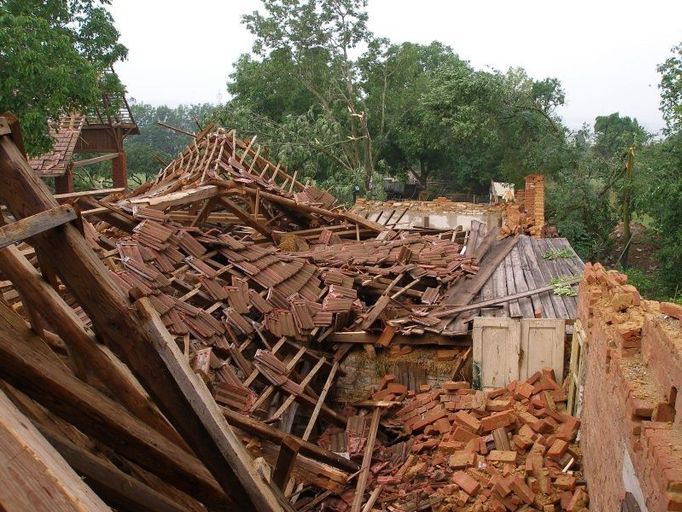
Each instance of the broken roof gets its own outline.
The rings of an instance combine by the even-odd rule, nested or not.
[[[523,242],[524,237],[498,239],[499,229],[437,230],[428,234],[394,230],[338,206],[333,197],[267,161],[253,142],[238,141],[234,131],[210,130],[196,136],[188,148],[153,181],[130,193],[98,201],[83,195],[64,196],[91,208],[80,214],[70,205],[59,206],[42,182],[37,180],[8,131],[0,134],[0,197],[17,221],[1,231],[7,243],[0,250],[6,302],[0,301],[0,376],[14,387],[6,390],[27,424],[35,424],[60,454],[96,487],[115,481],[114,500],[133,500],[133,508],[144,509],[142,497],[171,510],[235,507],[262,511],[293,510],[289,498],[310,510],[331,495],[353,494],[354,507],[363,505],[375,444],[364,433],[390,432],[396,427],[381,419],[382,400],[371,400],[349,409],[332,408],[326,399],[343,367],[344,356],[359,342],[370,355],[374,349],[416,341],[466,345],[466,321],[492,277]],[[318,434],[329,424],[342,428],[361,461],[346,458],[325,447]],[[89,462],[85,468],[74,463],[74,445]],[[382,458],[396,448],[379,441]],[[358,410],[373,409],[370,425]],[[397,400],[398,388],[385,388]],[[35,247],[13,244],[27,240]],[[268,467],[257,467],[261,456]],[[494,299],[509,303],[509,295]],[[86,485],[78,479],[68,485]]]

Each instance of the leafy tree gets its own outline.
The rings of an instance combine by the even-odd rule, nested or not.
[[[658,66],[658,70],[661,75],[661,80],[659,87],[661,94],[661,111],[666,122],[668,131],[673,132],[679,131],[682,127],[682,42],[671,49],[673,55],[664,62]]]
[[[118,42],[119,34],[107,9],[110,0],[5,0],[0,3],[0,108],[13,111],[21,119],[27,150],[34,155],[50,149],[51,141],[47,129],[47,121],[74,110],[86,110],[100,102],[102,90],[114,94],[123,92],[123,87],[110,70],[114,63],[125,58],[128,50]]]
[[[524,175],[535,170],[551,174],[563,166],[563,147],[565,143],[565,131],[554,110],[563,102],[564,95],[557,80],[549,79],[540,82],[532,81],[522,69],[511,69],[505,74],[495,71],[482,71],[459,65],[446,67],[435,73],[422,98],[425,111],[424,116],[446,134],[447,141],[455,150],[456,154],[446,175],[460,188],[481,192],[486,189],[491,179],[520,182]]]
[[[595,157],[592,149],[593,137],[588,128],[584,128],[570,136],[566,147],[568,160],[565,169],[551,177],[547,185],[547,218],[549,223],[556,225],[561,235],[569,239],[573,247],[581,258],[587,261],[601,261],[610,253],[613,243],[612,234],[617,222],[616,210],[604,188],[603,168]]]
[[[257,11],[243,17],[247,27],[255,36],[254,52],[266,65],[266,69],[282,63],[292,78],[302,85],[306,92],[298,91],[303,105],[309,102],[310,106],[307,112],[296,112],[297,117],[306,114],[324,119],[324,126],[334,132],[333,146],[326,143],[317,144],[317,139],[310,139],[309,144],[324,152],[349,175],[362,171],[364,188],[369,188],[377,159],[369,126],[368,111],[359,83],[357,66],[350,53],[362,43],[376,48],[378,44],[367,27],[366,0],[264,0],[265,13]],[[249,58],[242,58],[239,73],[252,71]],[[232,92],[238,92],[240,88],[232,85]],[[263,109],[258,113],[266,114],[268,109]]]

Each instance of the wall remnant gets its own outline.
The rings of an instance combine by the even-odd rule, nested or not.
[[[643,300],[634,286],[627,285],[627,276],[614,271],[607,272],[600,264],[587,264],[579,292],[578,317],[583,327],[588,351],[582,410],[581,444],[584,455],[585,476],[591,488],[600,491],[592,493],[593,509],[603,511],[620,510],[627,492],[639,500],[641,509],[651,512],[682,511],[682,398],[678,392],[682,379],[682,307],[672,304]]]

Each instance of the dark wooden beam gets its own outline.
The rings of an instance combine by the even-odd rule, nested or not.
[[[245,415],[240,414],[227,408],[222,408],[222,412],[228,422],[233,426],[247,433],[272,442],[276,444],[282,443],[288,434],[273,427],[263,422]],[[345,471],[354,472],[358,470],[358,465],[354,462],[339,455],[333,452],[326,450],[318,445],[298,438],[295,438],[300,445],[300,453],[310,458],[324,463]]]
[[[280,489],[284,491],[292,473],[300,447],[300,443],[296,439],[291,436],[286,436],[280,445],[280,449],[276,463],[272,475],[272,482]]]
[[[18,337],[6,327],[3,319],[0,323],[0,354],[3,363],[0,367],[0,376],[8,382],[57,415],[71,423],[83,432],[100,441],[144,468],[207,504],[223,506],[226,502],[226,497],[216,482],[198,460],[172,443],[132,415],[122,406],[60,368],[47,356],[36,352],[29,348],[33,343],[30,332]]]
[[[150,487],[121,471],[112,464],[105,461],[86,450],[72,443],[63,437],[42,427],[37,426],[41,433],[69,464],[101,498],[118,510],[134,512],[184,512],[186,508],[173,501]]]

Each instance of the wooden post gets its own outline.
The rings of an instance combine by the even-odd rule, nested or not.
[[[289,480],[295,464],[296,458],[300,448],[300,443],[294,438],[288,435],[281,444],[279,453],[272,477],[272,481],[279,489],[284,490]]]
[[[55,194],[61,194],[72,193],[74,189],[73,171],[72,170],[71,165],[69,165],[64,175],[55,177]]]
[[[374,448],[378,431],[379,422],[381,414],[381,409],[377,406],[373,411],[369,430],[369,434],[366,445],[361,468],[358,477],[355,494],[352,505],[351,512],[361,512],[367,482],[371,465]]]
[[[128,188],[127,179],[127,156],[125,152],[121,150],[116,158],[112,159],[112,179],[114,188]]]

